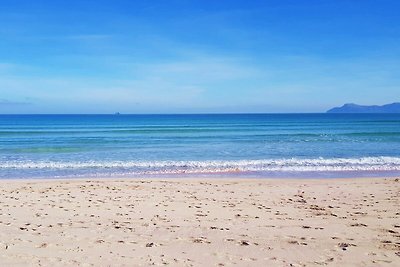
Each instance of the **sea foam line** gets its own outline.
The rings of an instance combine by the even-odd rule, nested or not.
[[[183,161],[74,161],[0,161],[0,169],[52,169],[56,170],[79,169],[111,169],[128,170],[132,172],[145,173],[170,173],[183,172],[187,173],[196,172],[217,172],[240,171],[340,171],[400,171],[400,157],[363,157],[361,158],[331,158],[301,159],[297,158],[285,159],[243,160]]]

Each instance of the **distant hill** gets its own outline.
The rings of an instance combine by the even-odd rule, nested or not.
[[[377,105],[367,106],[350,103],[351,104],[345,104],[341,107],[336,107],[331,109],[326,112],[328,113],[400,113],[400,103],[396,103],[388,104],[380,106]]]

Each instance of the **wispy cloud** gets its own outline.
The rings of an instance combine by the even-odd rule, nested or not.
[[[129,42],[121,44],[121,36],[105,34],[78,34],[61,36],[70,43],[86,49],[74,54],[56,54],[41,66],[33,65],[32,69],[9,63],[0,63],[0,85],[4,99],[0,103],[3,107],[19,106],[30,103],[10,100],[21,99],[25,96],[35,97],[35,106],[49,107],[50,112],[76,112],[84,112],[89,109],[95,112],[111,112],[117,110],[123,112],[169,112],[176,109],[184,112],[189,110],[218,112],[223,111],[285,111],[323,111],[332,105],[359,99],[365,102],[362,98],[370,99],[372,94],[376,95],[373,101],[383,102],[397,94],[395,85],[399,80],[392,75],[397,73],[398,60],[370,59],[360,58],[343,61],[339,59],[329,59],[313,55],[284,54],[258,58],[246,53],[214,50],[207,47],[195,46],[159,36],[138,41],[147,44],[156,55],[161,54],[161,57],[154,56],[146,49],[144,55],[136,54],[136,50],[129,50]],[[381,87],[385,89],[386,94],[375,93],[374,89]],[[360,88],[371,93],[361,95]],[[48,66],[62,66],[53,70]],[[124,52],[120,53],[119,44]]]
[[[31,105],[34,104],[30,102],[18,101],[13,101],[6,99],[0,99],[0,106],[18,106]]]
[[[183,79],[190,79],[197,82],[207,82],[227,80],[234,80],[259,76],[261,71],[240,58],[229,57],[211,56],[206,54],[202,54],[186,59],[169,62],[153,64],[143,64],[139,66],[142,72],[144,72],[151,76],[161,76],[166,78],[172,75],[179,75]]]
[[[279,112],[288,111],[323,111],[331,106],[350,101],[369,102],[356,92],[361,88],[372,93],[377,88],[384,88],[386,95],[377,94],[374,100],[378,103],[390,102],[391,95],[397,95],[395,86],[389,86],[397,78],[392,77],[394,64],[388,64],[388,62],[359,60],[344,64],[338,62],[306,57],[290,57],[271,62],[260,63],[245,57],[209,54],[203,51],[192,51],[178,58],[153,62],[134,62],[130,58],[106,57],[103,61],[97,57],[85,59],[95,68],[100,66],[115,71],[116,76],[82,75],[25,75],[18,72],[0,77],[0,88],[4,88],[4,96],[11,101],[2,100],[4,106],[11,107],[12,99],[23,99],[22,96],[35,97],[35,106],[45,105],[54,112],[63,110],[67,112],[112,112],[116,110],[123,112],[191,112],[210,111],[214,112],[229,111],[234,112],[235,108],[239,111]],[[321,93],[327,96],[321,99]]]
[[[114,36],[110,34],[78,34],[76,35],[68,35],[61,38],[63,38],[72,40],[85,41],[98,41],[110,39]]]
[[[15,70],[15,69],[17,66],[16,64],[8,63],[0,63],[0,75],[3,72]]]

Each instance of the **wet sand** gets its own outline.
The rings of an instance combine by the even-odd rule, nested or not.
[[[356,178],[350,179],[296,180],[292,179],[181,179],[153,180],[125,179],[69,180],[16,180],[0,181],[0,266],[146,266],[150,265],[163,266],[322,266],[400,266],[400,182],[393,178]]]

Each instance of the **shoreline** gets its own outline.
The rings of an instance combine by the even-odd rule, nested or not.
[[[302,179],[250,179],[180,178],[156,179],[106,178],[88,179],[38,180],[34,179],[0,180],[0,265],[8,265],[121,266],[171,265],[176,266],[230,266],[235,264],[241,266],[398,266],[400,262],[400,183],[397,178],[360,178],[353,179],[344,178]]]
[[[380,171],[374,172],[366,171],[362,172],[358,171],[350,172],[346,171],[340,172],[336,171],[334,172],[298,172],[294,173],[280,172],[276,172],[272,174],[266,174],[239,172],[209,173],[186,173],[164,174],[158,175],[150,174],[142,175],[138,174],[132,175],[109,175],[89,176],[85,175],[71,176],[54,176],[20,177],[0,177],[0,181],[17,181],[21,180],[40,181],[89,180],[87,179],[94,180],[138,180],[142,179],[151,180],[170,180],[183,179],[202,180],[206,179],[215,180],[221,179],[244,180],[325,180],[348,179],[393,179],[400,178],[400,171]]]
[[[110,181],[108,182],[127,181],[125,182],[134,181],[194,181],[198,182],[207,181],[238,181],[242,182],[247,181],[297,181],[341,181],[358,180],[356,181],[365,180],[378,180],[382,179],[387,180],[391,180],[400,179],[400,176],[369,176],[347,177],[276,177],[250,177],[237,175],[239,176],[201,176],[163,177],[159,176],[155,177],[147,177],[143,176],[135,177],[86,177],[66,177],[26,178],[4,178],[0,179],[0,183],[9,182],[69,182],[74,181],[79,182],[94,181],[103,182]]]
[[[393,177],[400,176],[400,157],[384,156],[344,158],[287,158],[271,159],[203,160],[145,160],[141,161],[133,160],[85,160],[81,161],[61,160],[6,160],[0,163],[0,178],[46,178],[112,178],[166,178],[183,177],[218,178],[225,177],[232,178],[236,177],[257,178],[284,178],[288,177],[299,178],[331,178],[375,177],[388,176]]]

